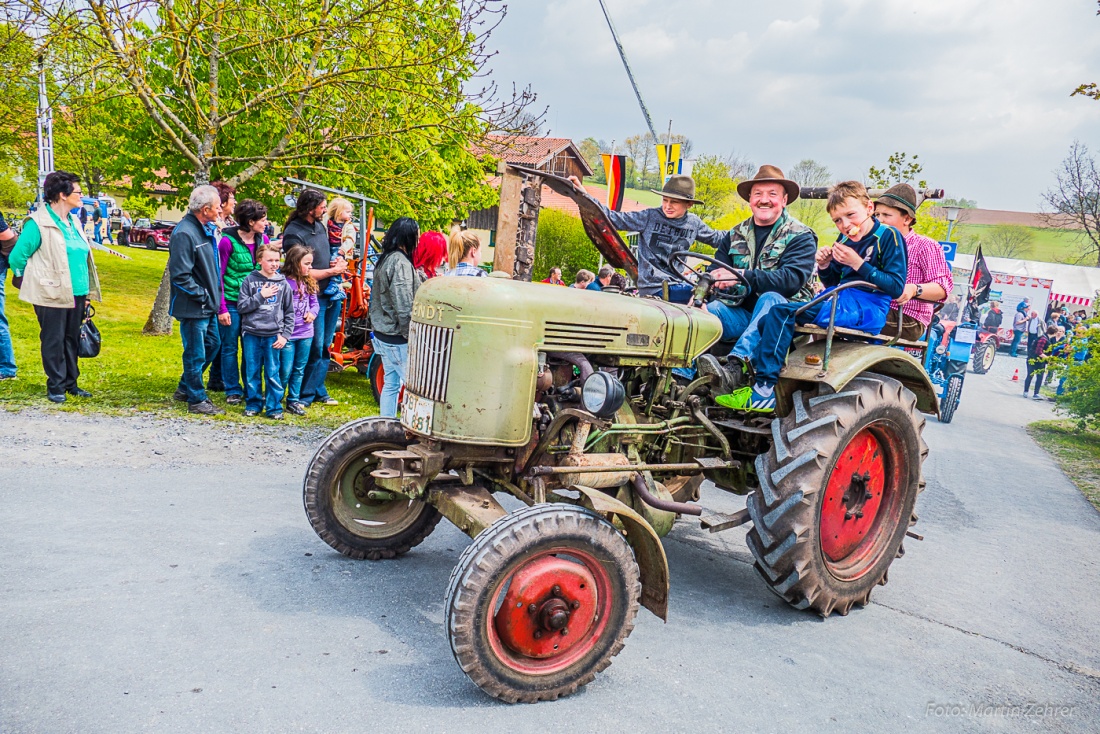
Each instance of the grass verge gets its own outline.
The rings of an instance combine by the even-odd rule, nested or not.
[[[1087,430],[1079,431],[1073,421],[1063,420],[1049,420],[1032,423],[1027,427],[1027,431],[1038,444],[1054,457],[1064,471],[1096,509],[1100,511],[1100,432]]]
[[[10,323],[18,371],[18,380],[0,382],[0,407],[11,409],[32,405],[68,412],[92,412],[118,414],[150,413],[164,417],[188,416],[186,405],[170,400],[181,374],[182,346],[177,328],[169,337],[145,337],[141,333],[167,260],[167,253],[129,248],[130,262],[104,253],[95,253],[105,300],[96,305],[96,323],[103,335],[103,348],[98,358],[80,361],[80,386],[94,393],[91,399],[72,398],[60,407],[46,401],[45,376],[42,371],[37,321],[32,306],[18,299],[18,291],[6,283],[6,313]],[[286,413],[286,424],[302,426],[335,427],[353,419],[378,414],[368,380],[353,369],[342,373],[330,373],[326,384],[340,406],[313,406],[303,418]],[[243,406],[225,406],[223,393],[210,393],[214,403],[227,408],[227,413],[214,419],[233,422],[256,421],[274,424],[262,418],[243,418]]]

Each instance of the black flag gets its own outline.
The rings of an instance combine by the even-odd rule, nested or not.
[[[979,318],[979,306],[988,301],[993,280],[991,272],[981,250],[980,243],[975,254],[973,269],[969,284],[967,302],[967,320],[977,322]]]

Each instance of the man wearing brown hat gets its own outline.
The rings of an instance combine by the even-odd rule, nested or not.
[[[901,338],[912,340],[921,339],[933,316],[933,304],[944,301],[953,288],[953,280],[941,246],[938,242],[912,231],[917,221],[916,210],[919,205],[916,191],[909,184],[896,184],[875,200],[875,215],[882,223],[896,228],[904,239],[907,257],[907,277],[904,293],[891,303],[883,333],[892,336],[898,333],[898,309],[900,308],[902,321]]]
[[[703,203],[695,198],[695,182],[691,176],[675,175],[670,178],[661,191],[652,190],[662,196],[662,207],[633,212],[612,211],[602,204],[601,208],[613,227],[621,231],[635,231],[639,233],[638,270],[638,294],[645,296],[660,296],[664,282],[679,283],[679,279],[673,275],[669,257],[676,251],[689,249],[695,241],[719,247],[728,240],[728,234],[714,231],[696,215],[688,212],[692,205]],[[570,180],[578,191],[584,191],[579,179],[571,175]]]
[[[721,293],[705,307],[722,321],[724,341],[737,341],[730,354],[741,362],[736,369],[720,371],[716,360],[708,355],[699,359],[699,369],[704,374],[713,373],[738,376],[760,339],[758,323],[769,310],[781,302],[810,300],[813,294],[809,283],[813,274],[818,239],[813,230],[790,215],[785,207],[799,197],[799,184],[787,179],[777,166],[763,165],[753,178],[740,182],[737,187],[738,194],[748,202],[753,215],[729,231],[726,247],[719,247],[715,256],[728,268],[711,268],[718,288],[729,294],[746,295],[739,304]],[[746,285],[740,286],[729,270],[737,270]]]

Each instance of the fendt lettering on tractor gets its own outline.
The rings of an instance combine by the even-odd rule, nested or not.
[[[426,281],[415,298],[401,420],[365,418],[336,429],[318,448],[304,477],[304,507],[317,534],[339,552],[356,559],[394,559],[424,541],[443,516],[473,539],[449,577],[444,614],[452,651],[462,670],[488,694],[508,702],[553,700],[586,685],[621,650],[641,605],[664,620],[669,612],[669,571],[661,540],[684,515],[712,533],[751,523],[747,543],[764,584],[791,605],[827,616],[865,605],[902,549],[922,482],[924,416],[937,413],[937,396],[917,357],[897,348],[899,340],[851,331],[803,329],[777,385],[778,408],[774,416],[747,416],[716,405],[713,376],[685,381],[672,374],[714,346],[722,334],[719,320],[702,309],[657,300],[553,287],[503,278],[439,278]],[[636,268],[629,251],[588,199],[563,180],[545,176],[545,183],[578,201],[588,232],[608,260]],[[709,513],[699,502],[701,489],[746,495],[747,508],[732,514]],[[693,285],[699,298],[712,286],[705,274]],[[496,500],[510,494],[522,507],[511,512]]]

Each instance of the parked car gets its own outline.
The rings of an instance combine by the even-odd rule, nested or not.
[[[154,250],[168,247],[170,234],[178,223],[164,220],[157,220],[153,221],[148,218],[138,218],[134,222],[130,232],[128,245],[132,247],[143,246],[150,250]]]

